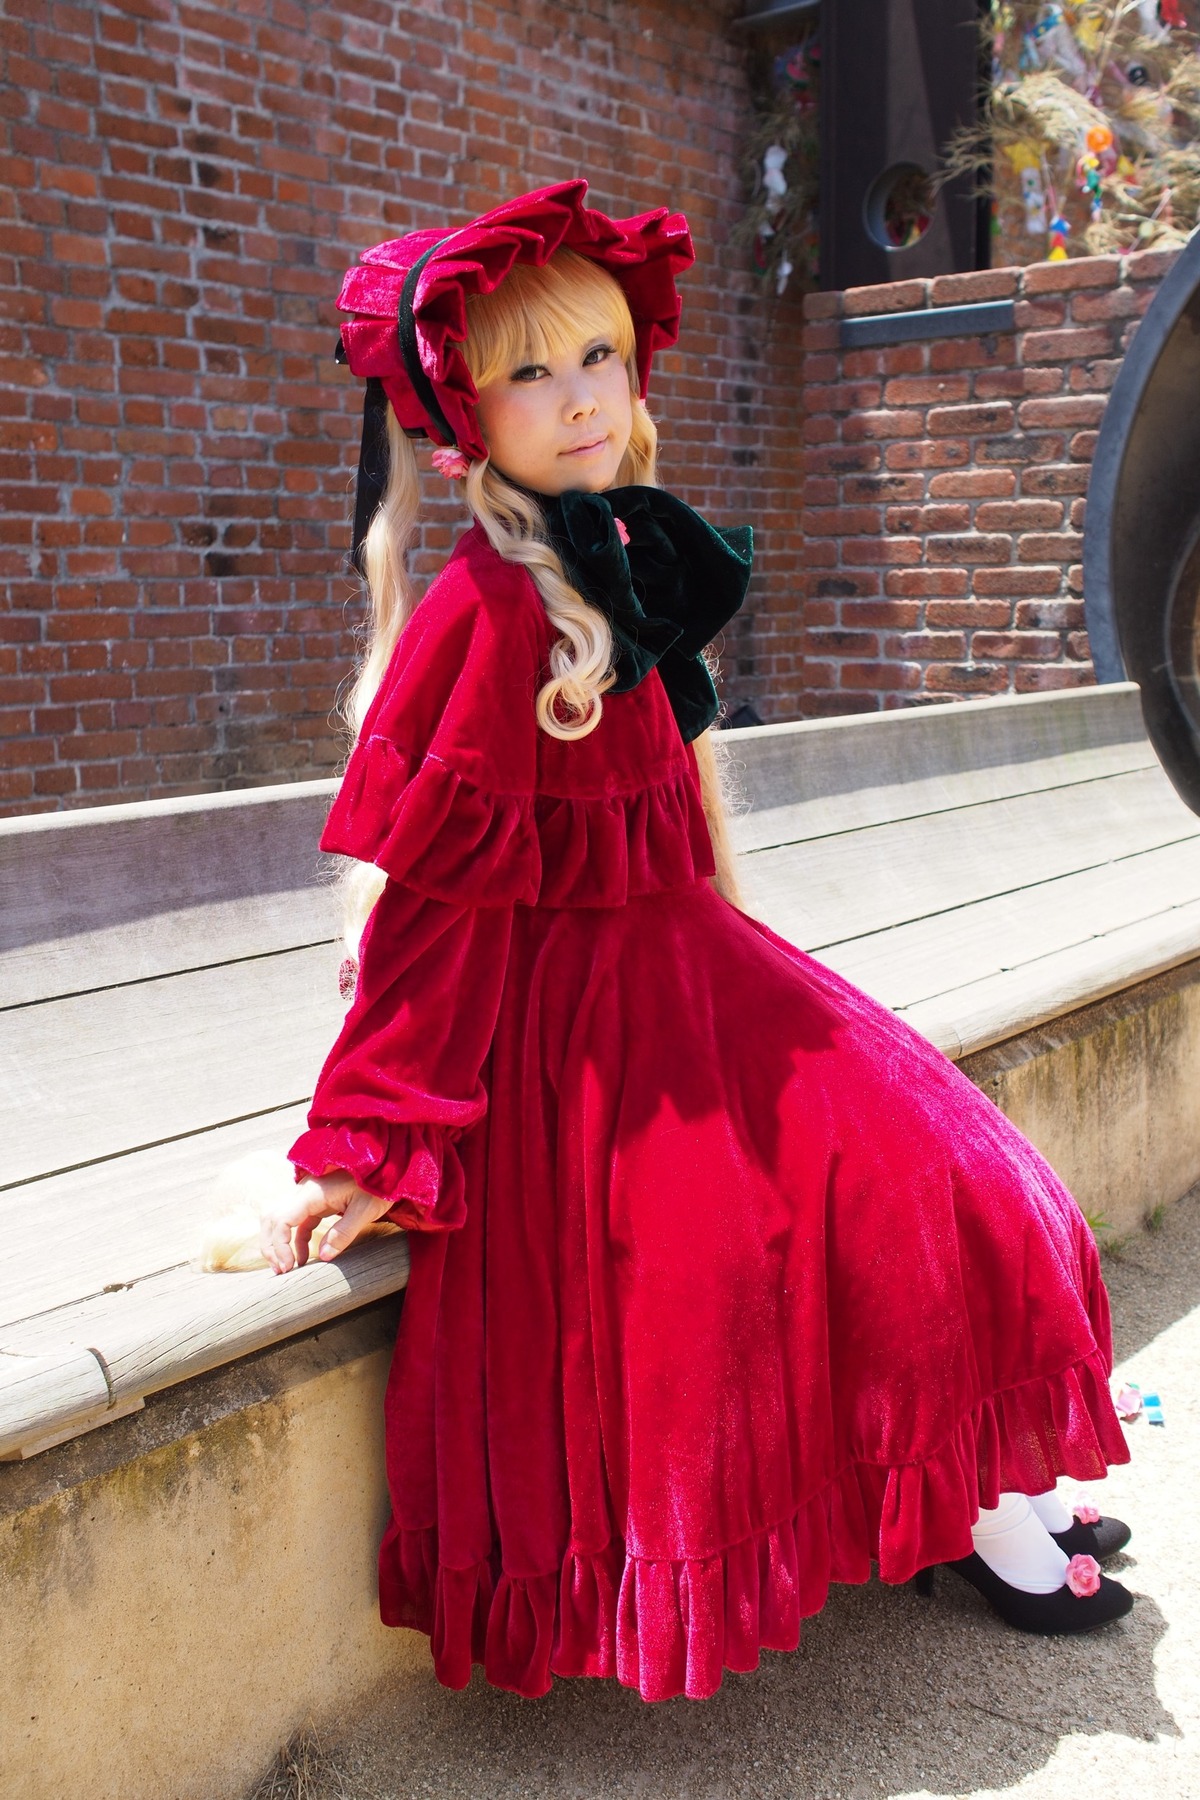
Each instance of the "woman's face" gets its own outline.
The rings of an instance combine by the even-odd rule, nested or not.
[[[523,364],[489,383],[479,391],[477,417],[494,466],[503,475],[536,492],[553,495],[572,489],[595,493],[613,485],[632,431],[632,403],[628,371],[612,344],[604,336],[592,336],[551,357],[548,362]]]

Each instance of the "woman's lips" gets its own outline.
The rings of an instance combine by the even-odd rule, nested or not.
[[[561,453],[568,455],[579,455],[586,454],[604,447],[607,443],[607,437],[603,437],[588,443],[576,446]]]

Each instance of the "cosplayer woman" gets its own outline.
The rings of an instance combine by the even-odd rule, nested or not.
[[[477,1660],[491,1683],[535,1697],[558,1675],[612,1676],[650,1698],[712,1695],[725,1669],[753,1670],[762,1647],[790,1651],[834,1582],[907,1581],[944,1561],[973,1582],[1010,1623],[1034,1631],[1086,1631],[1128,1612],[1133,1597],[1097,1567],[1129,1534],[1119,1522],[1069,1514],[1053,1490],[1060,1474],[1094,1480],[1129,1456],[1111,1400],[1109,1310],[1093,1237],[1076,1204],[1039,1153],[942,1054],[884,1008],[748,914],[740,903],[711,731],[719,709],[704,649],[740,606],[750,573],[750,530],[719,530],[655,484],[655,431],[644,404],[653,354],[678,336],[677,276],[694,258],[685,220],[662,209],[621,221],[587,208],[582,179],[525,196],[459,229],[419,232],[369,251],[342,287],[344,357],[368,382],[356,547],[374,602],[374,633],[350,708],[356,743],[320,845],[351,860],[347,894],[365,925],[346,1022],[321,1071],[306,1131],[289,1151],[297,1186],[263,1223],[264,1254],[280,1273],[306,1261],[317,1220],[340,1213],[318,1252],[327,1259],[380,1217],[407,1228],[412,1262],[385,1411],[392,1517],[379,1556],[383,1619],[430,1633],[438,1679],[462,1687]],[[461,479],[475,522],[418,605],[405,575],[421,436],[440,444],[434,464]]]

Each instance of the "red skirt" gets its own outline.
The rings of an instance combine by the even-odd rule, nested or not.
[[[613,1677],[650,1699],[713,1694],[724,1671],[756,1668],[760,1649],[791,1650],[833,1582],[906,1581],[919,1567],[969,1553],[975,1515],[1005,1491],[1046,1492],[1062,1473],[1090,1481],[1129,1456],[1107,1389],[1112,1357],[1108,1308],[1093,1233],[1041,1154],[949,1060],[880,1004],[721,898],[706,879],[609,908],[517,907],[496,1032],[483,1072],[489,1110],[460,1140],[467,1218],[460,1230],[410,1233],[411,1269],[386,1403],[387,1461],[393,1516],[379,1555],[382,1618],[430,1634],[438,1679],[461,1688],[479,1661],[490,1683],[532,1697],[548,1691],[552,1675]]]

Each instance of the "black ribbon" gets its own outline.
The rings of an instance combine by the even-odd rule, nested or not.
[[[387,417],[388,403],[383,383],[378,377],[368,377],[364,397],[363,420],[356,485],[355,513],[350,561],[361,577],[366,575],[363,554],[364,538],[385,494],[389,465]],[[413,308],[417,284],[423,268],[444,240],[438,240],[409,268],[398,301],[398,342],[407,377],[433,428],[451,445],[456,438],[440,407],[433,384],[421,364]],[[340,333],[335,351],[335,362],[344,363],[349,360]],[[428,436],[427,427],[405,427],[406,435],[413,439]]]
[[[751,526],[719,528],[666,490],[638,484],[591,493],[574,490],[556,496],[534,495],[544,514],[549,542],[560,556],[572,585],[609,618],[615,639],[617,680],[610,692],[629,692],[657,665],[684,741],[692,741],[719,716],[719,700],[702,651],[741,608],[752,569],[753,535]],[[630,542],[623,543],[615,520],[623,523]]]

